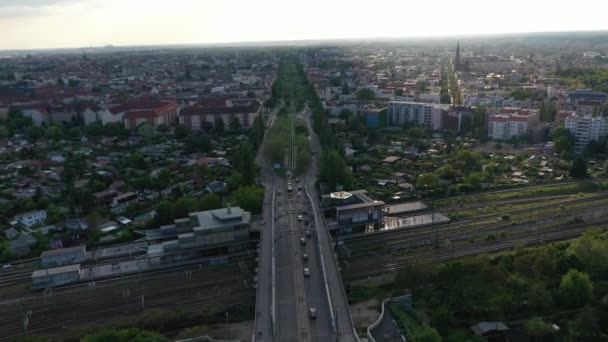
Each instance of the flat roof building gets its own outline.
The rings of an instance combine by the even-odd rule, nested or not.
[[[41,288],[64,285],[80,280],[81,273],[80,264],[75,264],[58,267],[37,270],[32,273],[32,286],[35,288]]]
[[[65,265],[81,263],[87,258],[86,246],[78,246],[76,247],[64,248],[53,250],[43,252],[40,257],[41,259],[41,264],[45,267],[53,267]]]

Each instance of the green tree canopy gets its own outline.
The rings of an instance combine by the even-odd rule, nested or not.
[[[9,129],[6,126],[0,125],[0,139],[6,138],[9,137],[10,133]]]
[[[587,169],[587,165],[583,157],[579,156],[573,161],[571,168],[570,169],[570,176],[574,178],[584,178],[588,176]]]
[[[142,153],[138,151],[137,151],[133,153],[127,158],[127,165],[132,168],[143,170],[147,169],[147,163]]]
[[[363,101],[370,101],[375,99],[375,94],[374,90],[366,88],[363,88],[358,91],[357,90],[356,97],[357,99]]]
[[[47,139],[51,139],[57,141],[62,139],[63,137],[63,131],[61,127],[56,125],[51,125],[53,126],[50,126],[46,129],[44,134]]]
[[[231,131],[239,131],[241,128],[241,124],[239,119],[235,116],[231,116],[229,120],[229,126]]]
[[[175,214],[175,207],[173,203],[167,200],[163,200],[155,206],[155,210],[157,214],[155,219],[158,224],[163,225],[171,224],[174,222]]]
[[[256,170],[255,157],[255,153],[253,147],[247,142],[242,142],[237,148],[234,153],[232,157],[232,164],[235,170],[241,174],[243,178],[244,185],[249,185],[253,184],[255,178]]]
[[[238,189],[233,193],[233,197],[235,200],[237,205],[243,209],[252,212],[253,214],[257,214],[261,213],[263,204],[263,200],[264,192],[262,188],[255,186],[246,186]]]
[[[416,186],[419,190],[423,190],[427,189],[431,190],[437,188],[439,184],[439,177],[437,174],[433,173],[424,173],[426,174],[421,174],[417,177],[416,182]]]
[[[87,335],[82,338],[81,342],[152,342],[166,342],[169,340],[158,333],[142,330],[135,328],[130,328],[128,329],[124,329],[116,330],[114,329],[102,330],[90,335]]]
[[[221,134],[223,133],[225,129],[225,125],[223,119],[220,117],[216,117],[214,123],[214,127],[215,131],[217,134]]]
[[[593,297],[593,285],[588,274],[575,269],[570,269],[562,278],[560,284],[560,289],[563,301],[568,307],[581,307],[589,303]]]
[[[188,136],[189,132],[189,129],[185,126],[181,124],[177,125],[174,131],[174,134],[176,138],[181,140],[182,139]]]

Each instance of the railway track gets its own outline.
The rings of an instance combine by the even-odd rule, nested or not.
[[[580,236],[587,229],[589,225],[602,225],[608,223],[608,217],[601,217],[583,223],[573,224],[566,227],[559,227],[542,233],[542,238],[539,242],[539,235],[533,234],[522,234],[522,236],[512,237],[503,240],[499,239],[490,241],[483,241],[471,243],[455,244],[450,247],[442,247],[438,249],[428,249],[421,251],[414,252],[410,254],[396,256],[391,254],[383,256],[381,262],[376,257],[374,260],[361,258],[353,261],[349,261],[348,268],[341,273],[345,281],[349,281],[371,277],[394,271],[414,263],[430,263],[444,261],[461,257],[501,251],[507,249],[523,245],[531,245],[545,242],[558,241],[570,239]]]
[[[212,270],[204,268],[199,269],[195,266],[168,274],[156,274],[151,277],[142,276],[112,283],[91,286],[82,286],[78,289],[72,288],[67,291],[57,290],[54,295],[45,297],[43,293],[38,294],[37,298],[31,298],[15,303],[0,306],[3,314],[0,318],[0,340],[11,340],[23,333],[22,319],[25,312],[32,311],[28,333],[37,335],[61,332],[67,326],[71,327],[118,315],[141,312],[143,308],[182,307],[196,307],[208,304],[218,304],[229,305],[244,302],[254,298],[252,274],[243,274],[235,264],[226,267]]]
[[[360,251],[366,250],[364,246],[369,244],[370,238],[376,237],[382,241],[385,245],[398,245],[415,241],[426,240],[440,234],[450,234],[492,230],[496,231],[503,230],[514,230],[514,222],[518,219],[525,219],[524,224],[531,220],[537,222],[547,219],[554,219],[557,217],[564,217],[571,214],[578,214],[591,209],[604,208],[608,205],[605,203],[597,203],[593,204],[594,201],[603,200],[608,198],[608,193],[604,193],[596,196],[573,199],[568,202],[554,203],[547,205],[542,205],[524,209],[509,210],[480,216],[472,219],[454,222],[452,223],[420,226],[409,229],[405,228],[378,232],[371,234],[362,234],[358,236],[343,238],[344,243],[351,247]],[[578,207],[572,208],[561,208],[560,205],[574,205],[579,206],[584,203],[592,202],[591,206],[585,206],[584,210]],[[520,215],[522,217],[514,217],[510,220],[506,221],[497,221],[496,218],[506,214],[511,216]],[[548,210],[541,214],[535,213],[541,210]],[[432,226],[432,230],[428,229]],[[530,216],[526,215],[528,212]]]

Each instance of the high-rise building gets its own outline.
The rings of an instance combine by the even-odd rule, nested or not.
[[[443,114],[449,107],[448,105],[401,101],[389,101],[388,116],[389,125],[394,126],[402,125],[406,123],[422,126],[432,130],[440,130],[443,128],[442,121]]]
[[[576,153],[581,153],[592,140],[598,141],[601,138],[608,135],[608,118],[600,117],[594,117],[591,115],[582,116],[577,114],[574,114],[567,117],[564,122],[565,124],[565,128],[569,130],[576,138],[574,149]]]

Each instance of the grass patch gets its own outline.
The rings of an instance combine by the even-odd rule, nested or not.
[[[392,292],[391,288],[386,286],[373,287],[353,286],[347,283],[345,289],[347,296],[349,305],[364,302],[371,299],[376,299],[380,301],[386,298],[391,296]]]

